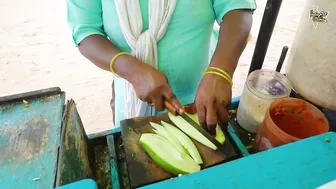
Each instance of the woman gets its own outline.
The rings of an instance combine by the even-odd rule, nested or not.
[[[119,127],[119,121],[131,117],[149,115],[153,114],[154,107],[154,115],[165,109],[165,101],[169,102],[177,110],[182,111],[184,104],[195,103],[200,122],[203,127],[213,133],[216,123],[226,125],[228,120],[228,113],[227,109],[231,101],[231,78],[235,70],[240,56],[245,47],[252,23],[252,12],[256,7],[254,0],[102,0],[67,0],[68,10],[68,22],[72,30],[73,39],[82,55],[102,69],[112,72],[115,76],[114,80],[115,92],[115,125]],[[214,38],[213,34],[214,20],[220,25],[219,36]],[[213,56],[209,51],[214,48]],[[213,68],[207,71],[208,66]],[[208,74],[203,75],[206,70]],[[211,42],[212,37],[215,41]]]

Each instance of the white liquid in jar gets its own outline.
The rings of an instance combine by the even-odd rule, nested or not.
[[[272,100],[265,100],[257,97],[248,91],[249,90],[245,87],[243,94],[241,98],[237,113],[237,120],[240,126],[241,126],[248,131],[252,133],[256,133],[258,128],[259,128],[265,116],[265,114],[268,108],[272,102]]]
[[[284,97],[289,96],[291,87],[286,77],[279,73],[272,70],[258,70],[251,73],[248,78],[245,84],[242,96],[241,97],[237,112],[237,120],[240,126],[246,130],[251,133],[256,133],[258,128],[260,127],[265,117],[266,111],[270,106],[272,102],[280,98]]]

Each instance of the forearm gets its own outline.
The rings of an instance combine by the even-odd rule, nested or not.
[[[83,40],[79,45],[79,50],[81,54],[93,63],[100,68],[110,72],[110,62],[114,56],[121,52],[121,50],[105,37],[100,35],[91,35]],[[132,56],[121,56],[117,58],[113,65],[114,71],[120,76],[128,80],[129,80],[132,74],[131,73],[137,68],[134,66],[134,62],[141,62],[137,60]]]
[[[218,43],[210,64],[212,66],[220,68],[226,71],[232,77],[237,65],[240,57],[242,53],[245,48],[252,24],[252,12],[249,10],[234,10],[227,13],[224,17],[220,27]]]

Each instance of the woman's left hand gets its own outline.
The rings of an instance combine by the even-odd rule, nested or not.
[[[218,124],[226,127],[228,122],[228,109],[231,102],[232,90],[231,86],[228,81],[221,77],[213,74],[205,74],[201,82],[197,91],[196,96],[195,103],[199,120],[201,125],[212,134],[214,134],[217,123]]]

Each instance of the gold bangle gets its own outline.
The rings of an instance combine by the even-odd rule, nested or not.
[[[115,72],[113,68],[113,65],[116,60],[119,56],[129,54],[128,52],[121,52],[117,54],[116,54],[112,59],[110,62],[110,70],[112,74],[119,77]]]
[[[209,67],[208,66],[207,71],[213,69],[211,70],[215,70],[221,73],[226,76],[232,81],[232,77],[225,71],[219,68],[215,67]]]
[[[203,75],[203,76],[207,74],[214,74],[221,77],[227,81],[230,85],[232,88],[233,83],[232,80],[225,75],[221,73],[212,71],[206,71]]]

